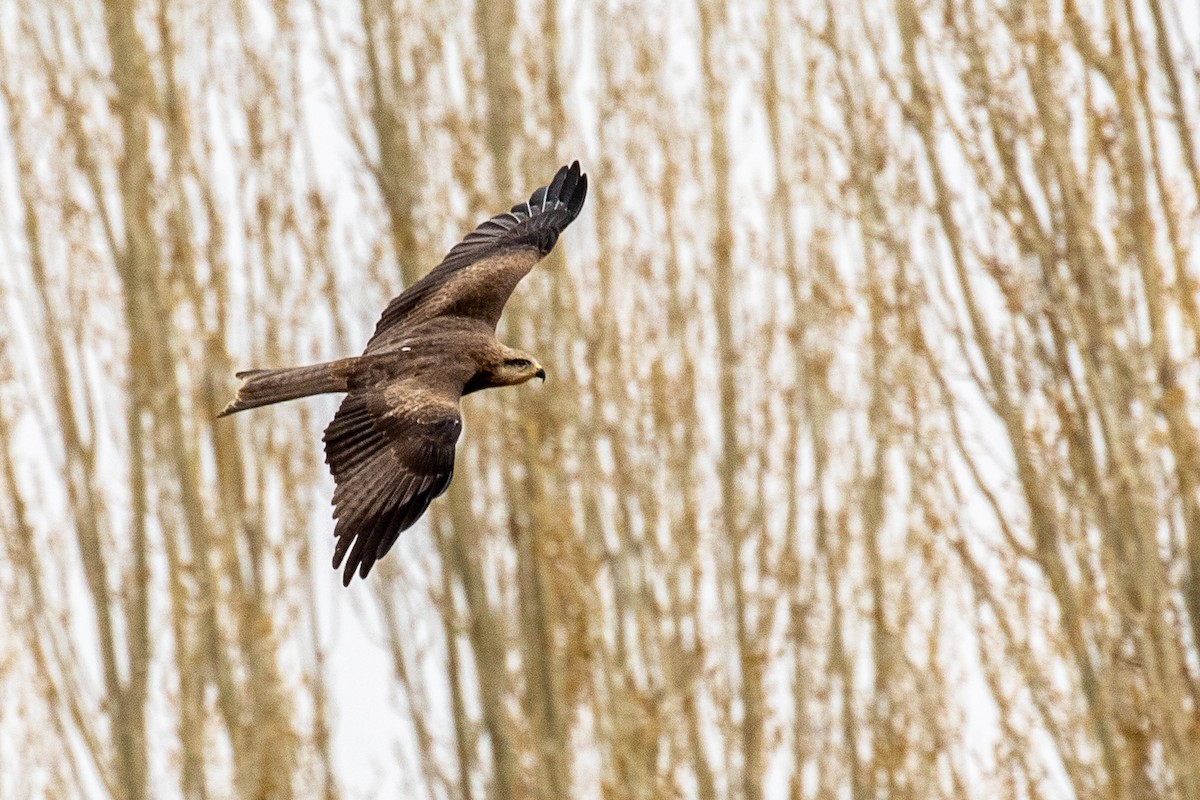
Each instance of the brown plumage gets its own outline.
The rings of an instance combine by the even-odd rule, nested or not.
[[[332,562],[335,569],[345,563],[343,582],[348,585],[356,571],[362,578],[451,482],[456,443],[463,428],[458,403],[462,396],[482,389],[520,384],[546,373],[533,357],[497,342],[494,334],[500,315],[516,284],[553,248],[559,235],[579,214],[587,193],[587,179],[576,162],[559,170],[550,184],[535,191],[528,201],[483,223],[451,249],[441,264],[389,302],[362,355],[309,366],[239,372],[242,382],[235,398],[220,415],[321,393],[348,392],[324,435],[326,458],[336,483],[333,499],[337,542]]]

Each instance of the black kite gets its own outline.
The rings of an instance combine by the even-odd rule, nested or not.
[[[336,483],[333,499],[337,542],[332,563],[337,570],[345,559],[344,586],[349,584],[356,570],[362,578],[451,482],[456,446],[462,427],[459,405],[462,396],[482,389],[520,384],[546,373],[532,356],[497,342],[494,329],[516,284],[554,247],[558,237],[579,214],[586,196],[587,179],[576,162],[559,170],[550,184],[537,189],[528,201],[483,223],[451,249],[440,265],[390,301],[362,355],[309,366],[238,372],[243,383],[221,415],[322,393],[348,392],[324,435],[326,458]]]

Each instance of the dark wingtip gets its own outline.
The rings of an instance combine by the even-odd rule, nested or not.
[[[587,195],[588,181],[586,174],[581,174],[578,182],[573,193],[568,201],[568,209],[573,217],[578,215],[582,208]]]
[[[355,571],[353,561],[347,562],[343,571],[342,583],[344,587],[348,587],[353,578]],[[335,551],[332,560],[332,568],[336,571],[341,569],[343,560],[346,555],[340,547],[335,547]]]
[[[563,180],[559,186],[559,190],[555,200],[566,205],[567,201],[573,196],[580,178],[580,172],[576,161],[572,166],[562,168]]]
[[[355,559],[353,553],[347,553],[336,547],[332,563],[334,571],[342,569],[342,583],[344,588],[349,586],[357,573],[360,578],[365,579],[371,570],[375,559],[361,558]],[[344,570],[342,563],[345,559]]]
[[[561,193],[569,172],[568,167],[563,166],[557,171],[552,180],[543,190],[539,190],[542,194],[541,200],[545,203],[555,204],[560,198]],[[534,197],[537,197],[538,193],[536,191]],[[530,203],[533,204],[532,198]]]
[[[583,205],[587,192],[587,175],[582,173],[579,160],[575,160],[571,164],[560,167],[555,174],[550,183],[535,190],[528,200],[512,207],[511,213],[533,216],[548,210],[566,208],[572,220],[577,216]],[[495,221],[492,220],[483,224],[482,228]]]

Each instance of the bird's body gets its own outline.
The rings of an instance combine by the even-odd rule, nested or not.
[[[322,393],[348,393],[324,435],[327,461],[337,484],[333,497],[337,542],[333,562],[336,569],[345,559],[344,583],[348,584],[356,571],[363,577],[396,540],[448,486],[453,472],[455,446],[462,429],[458,400],[476,390],[521,384],[546,373],[532,356],[497,342],[494,332],[505,304],[518,282],[553,248],[558,236],[578,215],[586,196],[587,182],[577,163],[559,170],[551,184],[536,191],[529,201],[485,222],[452,249],[441,264],[389,303],[362,355],[316,365],[237,373],[244,382],[223,414]]]

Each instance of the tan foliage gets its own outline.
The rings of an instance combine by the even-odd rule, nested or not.
[[[0,676],[0,797],[335,797],[366,784],[339,771],[338,733],[371,722],[339,714],[326,619],[336,583],[319,434],[334,406],[314,400],[217,422],[237,368],[309,362],[358,352],[386,298],[429,268],[463,231],[579,157],[594,187],[584,214],[510,302],[500,334],[548,367],[547,385],[470,397],[453,488],[359,590],[357,612],[377,622],[392,682],[378,688],[380,718],[400,719],[405,744],[384,783],[428,798],[1200,797],[1200,163],[1200,19],[1190,4],[1158,0],[816,4],[779,2],[558,3],[289,0],[9,0],[0,10]]]

